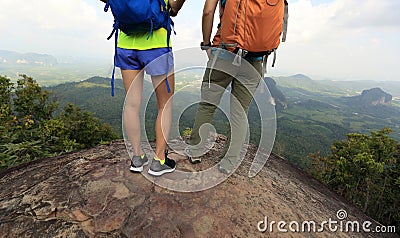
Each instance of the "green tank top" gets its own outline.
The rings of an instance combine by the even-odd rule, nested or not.
[[[167,30],[163,28],[161,28],[155,31],[154,31],[152,35],[148,38],[148,33],[139,33],[128,35],[127,35],[121,31],[120,32],[117,45],[119,48],[139,50],[146,50],[158,48],[166,48],[167,46]],[[169,47],[173,47],[170,39]],[[165,0],[166,4],[168,4],[168,0]]]

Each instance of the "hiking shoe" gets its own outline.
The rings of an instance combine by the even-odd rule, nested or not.
[[[201,162],[201,158],[200,157],[196,157],[192,156],[190,152],[189,147],[186,147],[184,150],[185,155],[187,156],[189,160],[192,164],[196,164]]]
[[[146,155],[144,154],[141,156],[133,156],[131,160],[131,164],[130,171],[135,172],[142,172],[145,165],[148,165],[149,161]]]
[[[176,164],[174,160],[170,159],[169,159],[166,155],[164,160],[161,160],[155,157],[154,158],[152,161],[152,162],[148,171],[149,174],[155,176],[160,176],[166,173],[169,173],[174,171],[176,167]]]

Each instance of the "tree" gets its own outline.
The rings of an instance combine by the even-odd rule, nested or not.
[[[94,115],[71,104],[67,105],[62,111],[60,115],[56,117],[54,112],[57,110],[58,103],[50,100],[50,93],[42,90],[35,80],[25,75],[21,75],[21,77],[17,82],[17,88],[8,78],[0,76],[0,100],[1,104],[0,109],[0,168],[9,167],[24,162],[55,155],[65,152],[92,147],[104,141],[109,141],[117,138],[116,133],[112,131],[110,126],[102,123]]]
[[[0,166],[5,167],[32,160],[33,159],[48,156],[48,151],[42,145],[40,138],[40,134],[38,130],[39,123],[49,117],[46,113],[51,115],[56,106],[55,104],[47,101],[48,97],[47,93],[41,91],[41,89],[35,81],[25,75],[21,75],[21,79],[18,80],[16,89],[13,83],[7,77],[0,77],[1,85],[1,89],[2,115],[0,120],[1,124],[0,127],[2,132],[0,148]]]
[[[104,141],[109,141],[117,138],[116,133],[112,129],[110,125],[101,123],[99,119],[95,117],[92,113],[82,110],[77,106],[71,104],[66,105],[60,115],[57,119],[63,124],[66,129],[62,134],[67,136],[69,139],[74,141],[82,148],[92,147]]]
[[[6,137],[7,133],[7,129],[8,129],[13,118],[12,113],[11,98],[13,87],[13,85],[8,78],[0,76],[0,142],[2,142]]]
[[[43,91],[37,82],[32,78],[25,75],[21,75],[22,78],[18,80],[17,85],[15,92],[15,98],[13,102],[16,116],[20,118],[29,117],[36,122],[40,123],[41,121],[48,120],[52,118],[54,111],[58,108],[57,103],[49,101],[49,92]]]
[[[314,176],[324,182],[347,199],[352,202],[369,215],[387,225],[396,225],[398,231],[400,228],[400,144],[388,135],[393,131],[387,127],[379,131],[374,131],[369,135],[353,133],[348,135],[346,140],[334,143],[331,148],[331,154],[327,157],[322,157],[318,155],[311,155],[313,167],[312,165],[310,173]]]

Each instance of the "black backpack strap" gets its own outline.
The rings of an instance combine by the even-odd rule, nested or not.
[[[167,8],[167,5],[164,0],[159,0],[163,10],[165,12],[167,19],[167,23],[166,27],[167,33],[167,48],[168,50],[166,64],[167,71],[168,71],[169,63],[169,55],[172,51],[170,45],[170,40],[172,29],[174,25],[174,23],[171,18],[170,14]],[[166,85],[168,93],[171,93],[171,89],[168,80],[168,73],[170,72],[166,72]],[[176,35],[175,31],[174,32]]]
[[[115,65],[117,54],[118,35],[119,31],[118,33],[118,27],[115,31],[115,46],[114,61],[112,74],[111,85],[111,92],[112,98],[115,94],[115,70],[116,66]]]
[[[288,16],[289,18],[288,9],[288,4],[287,0],[285,0],[284,3],[285,4],[284,8],[284,12],[283,27],[282,38],[282,42],[285,42],[286,40],[288,25]]]
[[[109,1],[107,1],[104,8],[104,12],[107,12],[110,6],[110,5]]]
[[[274,56],[272,66],[273,67],[275,66],[276,58],[276,49],[270,51],[269,50],[267,54],[263,56],[263,61],[262,59],[263,64],[262,69],[262,78],[264,78],[264,76],[267,72],[267,62],[268,58],[271,53],[274,53]]]
[[[118,21],[114,20],[113,29],[107,40],[110,40],[115,33],[115,45],[114,60],[112,73],[111,84],[111,96],[114,97],[115,93],[115,67],[116,69],[115,63],[116,59],[117,51],[118,35],[119,33],[118,29],[119,25]],[[107,12],[110,6],[110,1],[107,1],[107,2],[104,8],[104,11]]]
[[[277,55],[276,50],[278,49],[275,49],[271,51],[275,54],[274,55],[272,66],[273,68],[275,65]]]

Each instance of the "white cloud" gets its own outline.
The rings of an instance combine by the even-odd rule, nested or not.
[[[63,29],[67,30],[72,29],[81,28],[87,25],[92,25],[96,20],[96,13],[93,8],[92,8],[82,0],[67,1],[55,0],[40,0],[34,1],[12,0],[2,0],[0,3],[2,6],[0,13],[3,16],[13,20],[12,24],[24,24],[33,25],[40,29],[50,30],[59,29]]]
[[[333,18],[332,21],[338,20],[338,21],[343,27],[347,27],[364,28],[374,27],[382,29],[390,29],[395,28],[399,29],[400,25],[400,16],[396,10],[400,8],[400,1],[394,0],[384,0],[379,2],[371,0],[366,0],[361,3],[357,1],[352,1],[338,0],[334,3],[341,6],[336,13],[336,18]]]
[[[181,49],[195,47],[199,47],[201,40],[202,42],[201,27],[202,10],[203,9],[199,8],[198,2],[190,1],[186,1],[178,16],[173,19],[175,23],[175,29],[177,34],[174,38],[174,47],[177,51],[177,49]],[[196,8],[196,11],[192,10]]]
[[[289,5],[289,29],[287,42],[280,45],[279,56],[279,72],[286,71],[292,73],[296,72],[322,76],[327,78],[358,79],[397,80],[400,70],[394,65],[397,57],[396,52],[399,52],[399,46],[394,39],[398,39],[400,35],[400,22],[397,15],[392,13],[394,9],[398,9],[400,2],[387,0],[379,1],[366,0],[361,3],[359,1],[337,0],[327,3],[313,6],[310,0],[301,0]]]
[[[398,41],[400,37],[400,16],[395,9],[400,9],[400,0],[368,0],[358,1],[340,0],[324,1],[320,4],[313,5],[310,0],[299,0],[289,2],[289,25],[287,41],[280,46],[276,67],[270,73],[303,73],[331,78],[352,79],[378,79],[397,80],[396,76],[400,74],[400,68],[396,65],[399,49]],[[38,0],[34,1],[20,0],[0,0],[0,31],[2,35],[0,43],[0,49],[13,50],[23,52],[31,51],[56,55],[62,54],[71,56],[108,57],[112,59],[114,42],[105,40],[111,31],[113,19],[111,13],[103,13],[104,4],[97,0],[75,0],[71,1],[51,0]],[[172,37],[175,50],[189,47],[198,47],[202,40],[201,31],[202,1],[187,1],[175,21],[177,36]]]
[[[193,24],[191,23],[187,23],[181,22],[180,24],[177,20],[175,29],[177,34],[176,36],[173,36],[174,42],[174,48],[177,49],[181,49],[199,46],[202,38],[201,33],[201,23],[199,22]]]
[[[318,39],[319,40],[332,42],[332,38],[351,38],[356,34],[363,32],[377,32],[389,30],[399,31],[400,27],[400,15],[396,13],[393,9],[400,9],[400,1],[380,1],[366,0],[361,3],[357,1],[339,0],[333,1],[329,3],[313,6],[310,0],[300,0],[290,5],[289,32],[291,37],[288,38],[289,41],[302,42],[307,42]]]
[[[112,28],[112,19],[111,14],[103,13],[104,17],[100,15],[98,10],[83,0],[64,1],[58,0],[38,0],[34,1],[18,0],[0,0],[0,31],[8,33],[1,36],[5,38],[0,48],[6,48],[10,50],[23,51],[31,51],[48,52],[52,54],[80,54],[84,55],[93,54],[100,51],[100,47],[108,48],[104,40]],[[102,9],[102,3],[98,0],[98,9]],[[114,45],[110,41],[108,45]]]

